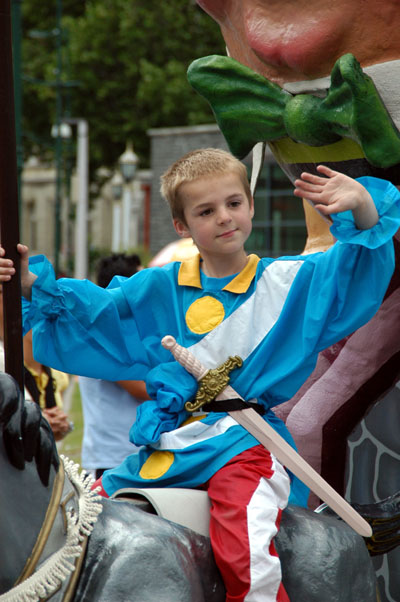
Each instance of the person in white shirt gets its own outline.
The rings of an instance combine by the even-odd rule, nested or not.
[[[116,382],[80,376],[79,381],[84,422],[84,430],[81,455],[82,467],[96,478],[100,477],[105,470],[119,465],[125,457],[138,449],[129,439],[129,432],[136,419],[137,407],[148,397],[144,381],[120,381]],[[97,266],[97,283],[105,289],[114,276],[130,276],[142,268],[140,258],[136,255],[128,256],[122,253],[102,258]]]

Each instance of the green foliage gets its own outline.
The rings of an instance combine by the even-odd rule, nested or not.
[[[90,154],[92,170],[102,165],[112,166],[123,151],[127,140],[131,139],[140,158],[142,167],[149,164],[149,140],[146,133],[149,128],[188,125],[214,121],[208,103],[193,91],[186,78],[187,66],[195,59],[204,55],[225,52],[222,37],[216,24],[190,0],[173,0],[157,3],[151,0],[86,0],[64,0],[62,24],[62,69],[61,78],[63,82],[79,81],[79,87],[65,86],[63,90],[63,113],[88,119],[90,131]],[[31,78],[54,81],[57,65],[57,35],[32,39],[32,30],[54,30],[56,23],[56,3],[45,3],[38,0],[23,0],[23,73]],[[51,147],[50,128],[55,119],[56,103],[56,88],[52,86],[24,81],[23,122],[26,152],[30,153],[33,145],[38,145],[44,154]]]

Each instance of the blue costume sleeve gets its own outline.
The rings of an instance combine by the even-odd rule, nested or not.
[[[24,304],[24,331],[33,328],[33,350],[37,361],[72,374],[77,374],[110,380],[144,379],[149,369],[149,364],[145,348],[141,342],[133,315],[115,280],[111,284],[111,288],[104,289],[87,280],[63,279],[55,280],[53,268],[44,256],[38,256],[30,259],[30,269],[39,276],[32,287],[32,299],[28,305]]]
[[[400,193],[390,182],[377,178],[366,176],[357,179],[370,193],[374,201],[380,218],[377,224],[372,228],[365,230],[360,230],[355,227],[353,216],[351,211],[343,212],[336,215],[332,215],[333,224],[331,230],[334,237],[341,241],[361,245],[369,249],[376,249],[386,242],[392,239],[399,228],[400,212]]]
[[[381,304],[394,269],[394,254],[392,238],[400,225],[400,194],[392,184],[375,178],[361,178],[361,182],[370,192],[376,205],[380,219],[376,226],[368,230],[357,230],[350,211],[334,216],[332,231],[339,241],[326,252],[307,256],[292,285],[279,318],[273,328],[247,359],[242,369],[232,373],[232,383],[241,395],[248,399],[252,397],[262,398],[264,403],[270,407],[290,399],[304,382],[314,368],[318,353],[356,330],[372,318]]]
[[[148,308],[162,296],[159,289],[159,276],[153,279],[151,270],[140,272],[130,279],[115,277],[106,289],[97,286],[87,280],[63,279],[56,280],[51,265],[43,255],[30,259],[30,270],[38,276],[32,290],[32,302],[23,301],[24,324],[25,332],[33,327],[33,343],[35,359],[66,372],[110,380],[136,379],[145,380],[150,397],[155,398],[138,407],[137,424],[141,423],[142,429],[133,428],[131,438],[141,445],[157,441],[162,432],[175,428],[188,416],[183,404],[196,392],[196,381],[190,374],[174,361],[170,353],[161,347],[161,335],[156,332],[148,332],[149,325],[145,323],[138,325],[126,295],[135,296],[139,307]],[[165,293],[165,282],[161,282],[161,290]],[[150,345],[149,338],[155,341]]]
[[[160,364],[149,373],[146,382],[147,389],[150,396],[158,401],[149,401],[140,405],[138,409],[137,419],[130,432],[130,439],[137,445],[144,445],[157,442],[162,432],[167,432],[175,429],[190,415],[184,408],[184,402],[195,395],[197,388],[196,380],[176,361]]]

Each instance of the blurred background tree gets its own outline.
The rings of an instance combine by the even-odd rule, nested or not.
[[[191,0],[170,0],[163,2],[148,0],[62,0],[61,28],[57,30],[56,3],[39,0],[22,0],[23,141],[25,157],[35,152],[50,157],[55,147],[50,135],[51,124],[55,123],[57,87],[55,83],[57,68],[57,40],[61,43],[62,67],[60,72],[63,116],[87,118],[90,127],[91,173],[101,166],[111,167],[122,152],[128,139],[133,140],[142,168],[149,164],[149,140],[146,132],[149,128],[191,125],[214,122],[214,118],[206,102],[190,88],[186,78],[186,70],[191,61],[201,56],[214,53],[225,54],[225,47],[218,26]]]

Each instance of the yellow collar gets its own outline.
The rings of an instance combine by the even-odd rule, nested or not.
[[[256,255],[251,254],[247,263],[243,270],[222,289],[234,293],[245,293],[248,289],[254,277],[259,259]],[[200,254],[199,254],[181,263],[178,275],[178,284],[182,286],[190,286],[198,288],[202,288],[200,274]]]

